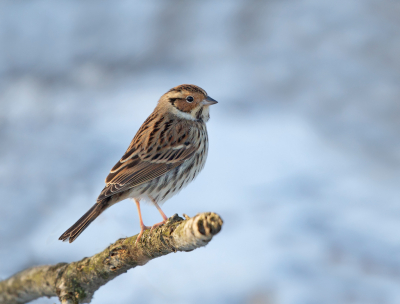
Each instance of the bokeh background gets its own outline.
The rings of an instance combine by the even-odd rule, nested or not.
[[[223,230],[207,247],[190,253],[178,253],[154,260],[119,277],[96,292],[93,303],[266,303],[271,304],[400,303],[400,2],[395,0],[203,1],[52,1],[48,0],[4,1],[0,4],[0,279],[4,279],[18,271],[34,265],[74,261],[97,253],[118,238],[136,234],[140,230],[135,204],[127,200],[107,210],[72,244],[58,242],[58,237],[90,207],[103,187],[106,174],[123,153],[139,127],[150,113],[161,95],[178,84],[193,83],[203,87],[219,104],[212,107],[209,125],[210,149],[207,165],[196,181],[163,206],[167,215],[211,211],[219,213],[225,221]],[[155,207],[143,206],[144,222],[149,225],[161,221]],[[36,300],[32,303],[56,303],[57,298]]]

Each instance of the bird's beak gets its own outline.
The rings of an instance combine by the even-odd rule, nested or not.
[[[202,104],[205,106],[214,105],[212,104],[217,104],[218,102],[212,98],[208,96],[202,101]]]

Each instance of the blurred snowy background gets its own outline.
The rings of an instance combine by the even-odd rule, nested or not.
[[[0,280],[32,265],[74,261],[97,253],[118,238],[133,235],[140,231],[134,202],[125,201],[107,210],[72,244],[58,242],[58,237],[94,203],[109,170],[123,153],[139,127],[154,108],[159,97],[172,87],[186,82],[202,86],[219,104],[212,107],[208,127],[211,146],[207,165],[195,182],[163,206],[167,215],[211,211],[219,213],[225,221],[224,230],[205,248],[189,253],[176,253],[150,262],[119,277],[99,290],[92,303],[266,303],[271,304],[400,303],[400,2],[395,0],[205,1],[12,1],[2,0],[0,7]],[[144,220],[148,225],[161,221],[155,207],[143,206]],[[56,303],[57,299],[38,299],[35,303]]]

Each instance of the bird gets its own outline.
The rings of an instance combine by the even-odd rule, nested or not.
[[[110,171],[105,180],[106,185],[99,195],[95,204],[74,224],[60,236],[59,240],[72,242],[103,212],[112,205],[129,198],[135,201],[139,217],[140,231],[136,240],[135,245],[139,242],[145,230],[155,228],[165,224],[168,218],[159,206],[176,194],[194,179],[204,167],[207,158],[209,143],[206,124],[209,120],[209,106],[217,104],[216,100],[208,96],[207,92],[198,86],[190,84],[182,84],[171,89],[160,98],[153,112],[140,127],[126,151],[121,158]],[[156,224],[151,227],[144,225],[140,205],[141,201],[150,202],[156,207],[164,220]]]

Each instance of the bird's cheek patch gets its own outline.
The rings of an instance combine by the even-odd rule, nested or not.
[[[175,102],[175,106],[181,111],[186,113],[190,113],[192,110],[194,106],[194,105],[187,102],[185,101],[187,100],[180,100]]]

